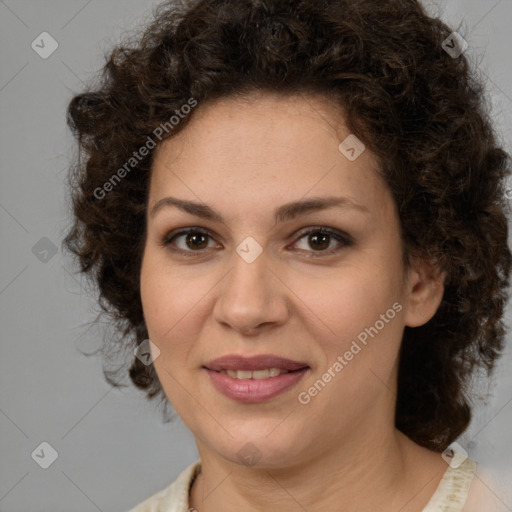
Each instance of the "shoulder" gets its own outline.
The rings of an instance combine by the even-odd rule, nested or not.
[[[200,460],[191,464],[183,470],[177,478],[172,484],[149,497],[135,507],[127,512],[189,512],[189,490],[192,482],[200,470],[201,465]]]
[[[480,512],[485,510],[487,512],[509,512],[511,509],[506,505],[512,503],[512,488],[510,487],[511,477],[510,468],[505,468],[497,466],[490,467],[479,463],[476,473],[471,486],[463,512]]]
[[[466,511],[465,505],[476,471],[477,463],[471,459],[467,458],[456,465],[449,465],[441,479],[435,492],[427,505],[422,512],[461,512]]]

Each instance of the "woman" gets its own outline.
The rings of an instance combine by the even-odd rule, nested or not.
[[[176,481],[131,511],[306,510],[395,511],[476,510],[473,484],[476,464],[455,441],[471,422],[469,379],[481,366],[491,371],[504,346],[503,314],[511,264],[503,182],[509,173],[507,154],[498,146],[485,112],[481,86],[473,77],[463,52],[464,40],[437,19],[430,18],[416,0],[278,0],[205,0],[161,5],[152,23],[133,46],[113,49],[99,86],[74,97],[69,107],[69,121],[84,155],[76,167],[73,196],[75,223],[65,243],[78,257],[83,271],[98,285],[101,303],[122,332],[117,343],[131,351],[129,376],[151,398],[165,396],[194,435],[201,460],[185,469]]]

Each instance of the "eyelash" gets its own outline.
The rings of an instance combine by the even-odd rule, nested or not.
[[[209,231],[202,228],[191,227],[174,233],[168,234],[161,242],[161,246],[168,248],[174,252],[179,253],[187,257],[195,257],[207,249],[191,250],[186,250],[171,248],[171,244],[176,238],[190,234],[199,234],[207,236],[213,239],[212,235]],[[330,228],[322,227],[315,227],[299,233],[297,239],[294,244],[306,236],[313,234],[320,234],[329,235],[339,242],[345,247],[349,247],[353,245],[353,239],[345,233]],[[312,253],[306,257],[322,257],[329,256],[340,251],[343,247],[327,250],[307,251]]]

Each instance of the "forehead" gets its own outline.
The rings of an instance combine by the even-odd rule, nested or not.
[[[340,107],[322,97],[302,94],[289,96],[267,93],[254,93],[239,97],[227,97],[201,104],[196,108],[187,127],[176,136],[163,142],[157,149],[157,155],[167,150],[169,146],[183,149],[187,144],[187,138],[201,139],[201,145],[195,144],[194,153],[199,156],[206,152],[203,148],[215,145],[218,156],[228,152],[231,159],[237,154],[248,156],[252,151],[262,159],[271,151],[275,155],[278,149],[289,158],[298,153],[301,144],[310,140],[318,141],[319,136],[325,138],[330,135],[332,144],[339,144],[338,138],[344,127],[343,111]],[[262,152],[262,144],[268,147]],[[305,149],[312,150],[309,143]],[[178,157],[176,150],[173,156]]]
[[[243,98],[226,98],[198,107],[188,125],[176,136],[161,143],[157,150],[153,163],[150,196],[152,204],[167,195],[198,199],[207,202],[232,204],[237,201],[247,205],[282,203],[299,199],[309,195],[342,195],[360,203],[378,204],[386,186],[378,174],[378,162],[366,148],[353,162],[338,147],[351,134],[345,123],[342,110],[324,98],[316,96],[295,96],[289,97],[267,94],[259,94]]]

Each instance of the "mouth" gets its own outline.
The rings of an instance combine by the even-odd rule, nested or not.
[[[207,372],[215,388],[227,397],[237,401],[246,403],[263,402],[272,398],[288,390],[297,384],[310,369],[307,363],[287,359],[272,355],[264,355],[248,357],[234,355],[221,357],[202,366]]]
[[[277,368],[267,368],[269,369],[253,370],[221,370],[219,373],[223,374],[235,379],[244,380],[251,379],[260,380],[267,379],[271,377],[277,377],[283,374],[291,372],[288,370]]]
[[[278,370],[281,372],[293,371],[308,367],[307,363],[297,361],[269,354],[261,354],[263,355],[251,356],[229,355],[218,358],[205,364],[204,367],[210,370],[218,372],[227,371],[233,371],[240,372],[247,371],[254,372],[263,371]]]

